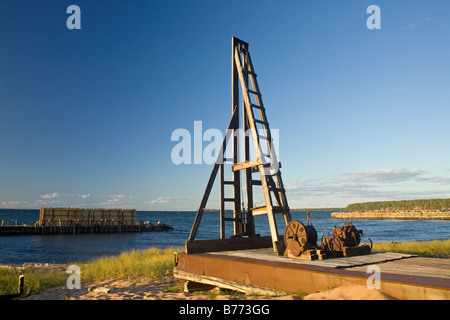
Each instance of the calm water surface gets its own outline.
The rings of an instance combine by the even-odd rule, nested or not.
[[[188,211],[184,212],[179,211],[173,212],[137,211],[137,219],[155,223],[159,221],[166,223],[174,227],[173,231],[112,234],[49,235],[6,236],[0,237],[0,264],[21,265],[26,262],[45,263],[68,263],[78,261],[86,261],[106,255],[112,255],[133,249],[141,250],[150,247],[164,248],[169,247],[183,247],[185,242],[188,238],[196,213]],[[434,220],[356,220],[352,222],[358,229],[362,229],[374,242],[387,241],[416,241],[438,239],[450,239],[450,221]],[[203,216],[196,239],[210,239],[219,238],[219,212],[206,212]],[[32,224],[39,219],[39,210],[12,210],[0,209],[0,220],[5,220],[6,225],[13,225],[17,218],[20,224]],[[318,225],[328,233],[332,227],[341,225],[347,220],[334,220],[330,218],[331,211],[319,211],[312,213],[318,223],[312,219],[312,223],[315,227],[321,240],[322,232]],[[255,216],[256,230],[260,235],[270,235],[267,219],[265,215]],[[291,212],[292,219],[299,220],[306,225],[306,212]],[[285,224],[281,217],[277,220],[280,234],[284,231]],[[230,224],[227,229],[232,233],[232,225]]]

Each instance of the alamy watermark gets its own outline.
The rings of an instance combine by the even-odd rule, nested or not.
[[[244,139],[249,136],[250,150],[250,159],[257,159],[254,144],[257,140],[260,147],[262,164],[265,164],[264,168],[267,174],[277,172],[279,168],[279,129],[270,129],[270,134],[263,129],[257,131],[249,129],[244,132],[242,129],[228,130],[224,134],[219,129],[211,128],[203,131],[203,125],[202,121],[194,121],[193,134],[189,130],[182,128],[175,129],[171,135],[171,141],[178,142],[171,150],[171,162],[177,165],[206,164],[210,165],[216,163],[220,164],[233,162],[232,145],[235,141],[239,142],[239,148],[236,149],[237,155],[237,163],[244,162]],[[224,145],[226,147],[223,153]]]
[[[68,14],[72,14],[67,18],[66,22],[66,25],[69,30],[80,29],[81,29],[81,10],[79,6],[75,5],[70,5],[69,7],[68,5],[66,12]]]
[[[368,289],[380,289],[381,287],[381,270],[379,266],[373,265],[369,265],[366,270],[366,273],[371,274],[368,278],[366,282],[366,285]]]
[[[81,8],[77,5],[71,5],[66,8],[66,13],[71,15],[66,19],[66,25],[69,30],[77,29],[77,30],[81,29]],[[381,8],[377,5],[371,5],[366,9],[366,13],[371,15],[367,18],[366,23],[367,28],[371,30],[376,29],[381,29]]]
[[[76,265],[70,265],[65,273],[69,273],[70,275],[67,280],[66,283],[67,288],[71,290],[76,289],[81,289],[81,272],[80,268]]]
[[[367,18],[366,25],[369,30],[379,29],[377,30],[381,29],[381,10],[379,6],[375,5],[371,5],[367,8],[366,13],[368,14],[372,14]]]

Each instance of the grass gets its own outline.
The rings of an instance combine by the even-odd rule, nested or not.
[[[67,279],[67,275],[61,272],[55,271],[41,272],[31,268],[27,268],[21,269],[13,267],[0,267],[0,294],[4,294],[17,293],[18,291],[19,275],[25,275],[24,292],[23,296],[27,296],[32,295],[53,287],[64,285]]]
[[[172,274],[175,265],[174,258],[174,252],[183,250],[179,248],[170,248],[164,249],[150,248],[146,250],[131,250],[115,256],[107,256],[88,262],[77,262],[69,263],[79,266],[81,271],[81,283],[100,281],[110,279],[121,279],[132,281],[158,279],[164,280],[164,277]],[[20,274],[25,275],[24,297],[38,293],[53,287],[64,286],[69,275],[63,271],[42,271],[32,268],[0,267],[0,294],[16,293],[18,289],[18,278]],[[374,243],[372,251],[385,251],[407,253],[415,254],[421,256],[426,256],[446,258],[450,258],[450,240],[433,240],[435,241],[413,242],[399,242],[394,241],[390,242]],[[169,291],[181,290],[179,286],[175,286],[167,289]]]
[[[151,248],[143,251],[135,250],[128,251],[116,256],[103,257],[85,263],[81,262],[76,262],[68,263],[79,266],[81,273],[81,283],[100,281],[108,279],[123,279],[131,281],[146,279],[162,279],[166,276],[172,274],[174,266],[174,252],[182,250],[175,248],[159,249],[155,248]],[[39,293],[53,287],[64,286],[70,274],[60,271],[42,271],[32,268],[0,267],[0,294],[18,293],[18,279],[20,274],[25,276],[23,297]]]
[[[101,281],[101,280],[117,278],[133,281],[139,279],[160,279],[167,275],[171,275],[175,265],[174,260],[174,252],[182,250],[175,248],[160,249],[154,248],[143,250],[134,250],[128,251],[116,256],[103,257],[86,263],[72,263],[79,266],[81,271],[81,281]]]
[[[373,246],[372,251],[384,251],[404,253],[414,254],[420,256],[437,257],[446,258],[450,258],[450,239],[448,240],[439,240],[425,241],[397,242],[394,240],[391,242],[386,242],[374,243]]]

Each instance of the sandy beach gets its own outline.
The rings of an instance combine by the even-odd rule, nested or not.
[[[304,297],[299,297],[295,295],[273,296],[258,296],[238,294],[239,295],[227,294],[218,294],[213,291],[197,293],[177,292],[171,292],[170,288],[176,286],[177,282],[172,276],[166,276],[163,281],[157,280],[149,280],[133,282],[122,280],[109,280],[82,285],[80,289],[69,289],[65,286],[50,289],[38,294],[24,298],[23,300],[213,300],[317,300],[393,300],[393,298],[379,290],[373,289],[369,289],[365,286],[350,286],[340,287],[325,291],[311,294]]]

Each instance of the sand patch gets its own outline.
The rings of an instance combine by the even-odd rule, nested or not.
[[[166,277],[163,281],[157,280],[144,280],[132,282],[124,280],[109,280],[82,285],[81,289],[69,289],[65,286],[50,289],[38,294],[23,299],[26,300],[213,300],[302,300],[390,300],[394,298],[376,289],[371,290],[364,286],[345,286],[322,292],[310,294],[302,298],[294,295],[272,296],[262,296],[223,294],[216,294],[212,292],[189,293],[172,290],[177,285],[177,281],[172,277]]]
[[[352,286],[344,286],[322,292],[310,294],[302,298],[305,300],[397,300],[377,289],[370,289],[366,286],[362,285],[354,285]]]

